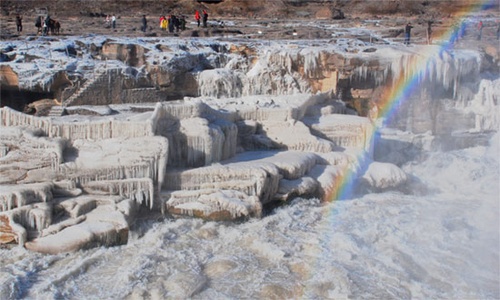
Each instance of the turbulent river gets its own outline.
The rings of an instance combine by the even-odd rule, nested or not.
[[[197,299],[335,299],[339,298],[406,299],[410,298],[477,299],[500,299],[499,242],[499,134],[492,138],[489,146],[431,153],[424,158],[405,164],[404,170],[424,183],[410,194],[391,192],[365,195],[361,197],[324,204],[316,200],[298,199],[262,218],[238,224],[210,222],[194,219],[167,219],[160,221],[139,221],[134,227],[127,245],[108,248],[102,247],[70,254],[44,255],[29,252],[21,247],[0,250],[0,298],[55,299],[170,299],[188,298]]]

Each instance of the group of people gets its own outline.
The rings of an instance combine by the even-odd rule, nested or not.
[[[113,13],[113,15],[106,15],[106,22],[105,20],[106,27],[110,27],[114,29],[116,28],[116,17]]]
[[[178,16],[172,14],[167,16],[163,15],[160,18],[160,28],[166,32],[167,28],[170,33],[176,32],[178,32],[181,30],[185,30],[186,28],[186,18],[184,15]]]
[[[159,21],[159,25],[161,30],[170,32],[170,33],[182,31],[186,29],[187,20],[186,22],[186,16],[182,15],[178,16],[174,14],[170,14],[166,16],[164,15],[160,16]],[[206,10],[203,10],[201,14],[197,9],[195,12],[194,18],[197,22],[197,26],[200,27],[201,23],[204,28],[208,27],[207,26],[208,20],[208,14]],[[141,21],[141,31],[146,32],[148,28],[148,22],[146,16],[147,15],[143,15]]]
[[[50,31],[53,34],[59,34],[60,28],[61,27],[59,21],[57,21],[51,18],[49,14],[43,20],[42,16],[38,16],[35,21],[35,27],[37,27],[37,34],[48,35]]]
[[[462,19],[460,23],[453,26],[453,30],[450,37],[450,44],[453,44],[460,39],[464,38],[466,33],[467,27],[466,21]],[[410,22],[406,24],[404,31],[405,34],[404,45],[410,45],[411,31],[413,27]],[[427,44],[432,44],[432,27],[433,21],[427,21],[427,28],[426,32],[427,38]],[[481,40],[483,32],[484,24],[480,19],[477,25],[477,40]],[[496,36],[497,40],[500,40],[500,22],[498,22],[496,32]]]
[[[208,18],[208,14],[206,10],[203,10],[201,16],[198,10],[196,10],[195,13],[195,19],[197,22],[197,27],[200,27],[200,19],[202,19],[203,23],[203,27],[206,28],[207,26]]]

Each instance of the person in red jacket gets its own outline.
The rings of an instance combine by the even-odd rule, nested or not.
[[[476,39],[481,40],[482,36],[482,30],[484,26],[482,21],[479,21],[477,28],[478,26],[478,38]]]
[[[197,9],[195,12],[195,19],[197,22],[197,26],[200,27],[200,21],[201,17],[199,12]]]

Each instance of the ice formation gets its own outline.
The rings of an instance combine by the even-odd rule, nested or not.
[[[419,53],[386,45],[369,52],[361,52],[363,45],[353,51],[346,51],[345,46],[326,44],[254,44],[199,40],[180,43],[137,40],[110,43],[94,40],[106,61],[72,59],[60,57],[65,71],[50,63],[39,61],[33,64],[11,63],[9,86],[38,91],[56,90],[63,105],[58,117],[28,115],[5,106],[0,109],[0,242],[24,245],[29,249],[46,253],[73,251],[98,244],[109,245],[127,243],[129,226],[139,211],[144,209],[174,216],[193,216],[213,220],[238,220],[261,216],[264,205],[298,197],[319,198],[325,201],[336,199],[347,175],[352,175],[372,190],[397,189],[409,179],[398,166],[419,151],[436,147],[433,134],[452,135],[457,128],[470,132],[498,130],[499,79],[479,78],[483,62],[481,55],[472,51],[423,51]],[[421,88],[404,103],[398,103],[398,113],[385,123],[396,129],[374,132],[380,123],[376,114],[385,99],[379,96],[394,88],[403,79],[414,78]],[[123,55],[131,46],[136,48],[134,57]],[[463,127],[452,126],[459,118]],[[85,79],[72,83],[71,77]]]

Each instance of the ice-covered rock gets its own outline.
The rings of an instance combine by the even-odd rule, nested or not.
[[[106,42],[101,39],[89,37],[95,47],[78,46],[87,56],[106,57],[105,61],[86,59],[71,61],[55,52],[62,66],[40,59],[33,62],[6,63],[0,70],[2,85],[12,92],[19,88],[62,98],[49,103],[69,105],[64,116],[39,117],[25,114],[5,106],[0,109],[0,242],[16,242],[36,251],[53,253],[78,250],[97,245],[115,245],[127,242],[129,225],[141,207],[175,216],[194,216],[212,220],[237,220],[260,216],[263,206],[275,201],[288,201],[295,197],[314,197],[329,201],[342,197],[347,189],[361,181],[367,190],[397,189],[409,179],[398,166],[425,150],[436,148],[435,134],[452,135],[498,130],[498,78],[481,78],[482,53],[463,50],[437,51],[434,46],[405,48],[384,45],[371,52],[347,51],[357,42],[316,43],[312,45],[291,42],[287,44],[237,44],[221,41],[189,40],[134,40]],[[421,87],[399,100],[398,91],[417,83]],[[51,41],[39,48],[67,49],[67,44]],[[400,130],[374,132],[380,124]],[[384,120],[376,120],[377,114],[390,112]],[[34,50],[26,49],[25,55],[35,55]],[[104,109],[90,105],[106,105]]]
[[[354,148],[363,149],[369,153],[372,153],[372,137],[375,129],[372,123],[366,118],[356,116],[337,114],[329,114],[313,118],[306,118],[305,122],[317,136],[320,136],[330,141],[338,148]]]
[[[169,199],[165,203],[165,208],[170,214],[175,215],[194,216],[209,220],[237,220],[246,219],[250,217],[260,217],[262,209],[262,204],[257,196],[249,196],[242,192],[233,190],[213,189],[202,189],[194,191],[176,191],[169,194],[161,194],[165,199]]]
[[[123,214],[117,210],[113,205],[100,205],[95,209],[88,213],[82,222],[64,228],[56,233],[37,238],[24,244],[27,249],[43,253],[53,254],[67,252],[71,252],[100,245],[109,246],[123,244],[127,242],[128,238],[129,225]]]
[[[363,175],[362,178],[367,185],[372,189],[376,191],[380,191],[390,189],[394,189],[400,187],[407,182],[408,176],[402,169],[395,165],[390,163],[374,162],[369,164],[367,169]]]

